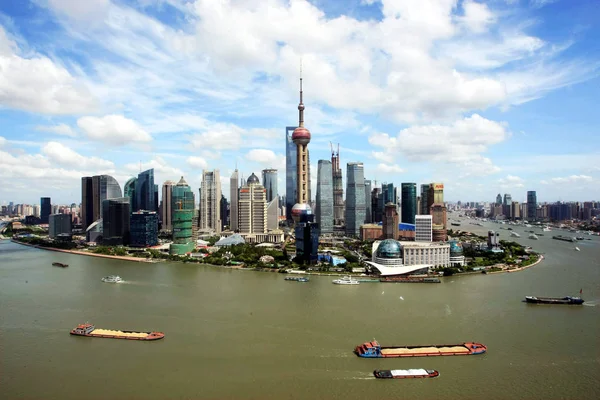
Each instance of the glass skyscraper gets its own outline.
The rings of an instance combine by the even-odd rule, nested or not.
[[[417,213],[417,187],[416,183],[401,183],[401,222],[411,224],[415,224],[415,217]]]
[[[91,177],[82,177],[82,198],[81,207],[82,227],[85,229],[99,219],[103,218],[103,200],[119,198],[123,197],[119,183],[112,176],[106,175],[100,175]]]
[[[125,183],[123,193],[123,197],[128,197],[130,200],[131,210],[135,210],[136,208],[136,202],[135,189],[137,182],[137,177],[132,177]]]
[[[419,214],[422,215],[429,215],[429,202],[428,197],[430,186],[429,184],[421,184],[421,194],[420,209]]]
[[[121,245],[129,243],[130,225],[130,207],[129,198],[123,197],[107,199],[102,201],[103,238],[102,243],[110,245]]]
[[[364,188],[365,194],[365,223],[371,223],[372,221],[372,212],[371,191],[371,187],[372,183],[371,180],[365,180],[365,190]]]
[[[49,217],[51,213],[52,206],[51,205],[51,198],[49,197],[42,197],[40,201],[40,215],[41,223],[44,224],[48,224],[49,222]]]
[[[266,169],[262,171],[262,183],[266,190],[266,196],[267,202],[271,202],[274,198],[278,196],[277,181],[277,169]]]
[[[193,240],[192,221],[194,215],[195,201],[193,192],[183,177],[180,180],[172,189],[172,220],[173,242],[170,246],[170,254],[182,255],[190,252],[194,250],[195,244]]]
[[[130,225],[130,245],[136,247],[148,247],[158,245],[158,214],[154,211],[138,211],[131,214]]]
[[[527,194],[527,220],[530,221],[535,221],[537,217],[537,198],[536,191],[528,191]]]
[[[288,126],[286,128],[286,202],[285,206],[286,214],[286,218],[288,221],[292,221],[292,207],[296,204],[297,194],[297,149],[296,144],[293,143],[292,138],[292,134],[296,127]]]
[[[139,174],[135,186],[135,207],[133,211],[143,210],[152,211],[157,211],[157,205],[155,204],[157,187],[154,182],[154,169],[149,169]]]
[[[347,164],[347,178],[346,201],[345,221],[346,223],[346,234],[349,236],[353,236],[358,237],[360,234],[360,226],[364,223],[366,210],[365,202],[364,169],[363,163],[359,162],[351,162]]]
[[[333,234],[334,211],[334,207],[332,175],[332,163],[327,160],[319,160],[318,164],[317,185],[315,214],[316,218],[316,222],[320,228],[320,232],[324,234]]]

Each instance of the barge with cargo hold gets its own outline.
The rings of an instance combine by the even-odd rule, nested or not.
[[[380,282],[404,283],[441,283],[440,279],[436,277],[428,277],[408,276],[406,277],[388,277],[380,278]]]
[[[403,370],[374,370],[373,373],[374,376],[379,379],[396,379],[419,378],[431,378],[439,376],[439,372],[437,370],[415,369],[407,369]]]
[[[526,296],[524,301],[528,303],[541,304],[561,304],[576,305],[580,305],[584,303],[584,300],[579,297],[575,297],[567,296],[562,298],[544,297],[530,296]]]
[[[144,332],[126,331],[116,330],[98,329],[92,324],[87,323],[85,324],[81,324],[70,331],[70,335],[106,338],[136,340],[156,340],[164,338],[164,333],[160,332]]]
[[[485,345],[473,342],[467,342],[459,344],[447,345],[406,346],[402,347],[383,347],[376,341],[366,342],[356,347],[354,351],[357,356],[368,358],[387,358],[410,357],[435,356],[470,355],[482,354],[486,352],[487,348]]]

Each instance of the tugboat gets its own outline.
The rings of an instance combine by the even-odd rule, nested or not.
[[[394,379],[417,378],[433,378],[439,376],[439,372],[437,370],[415,369],[408,369],[404,370],[374,370],[373,373],[374,376],[379,379]]]
[[[66,264],[58,262],[53,262],[52,265],[55,266],[64,268],[68,267],[68,264]]]
[[[562,298],[544,297],[530,296],[526,296],[524,301],[528,303],[541,304],[560,304],[579,305],[583,304],[584,300],[579,297],[575,297],[567,296]]]

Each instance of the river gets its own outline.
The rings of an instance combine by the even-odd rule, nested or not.
[[[4,399],[367,399],[376,398],[447,399],[600,399],[600,238],[577,243],[581,251],[573,251],[574,244],[551,239],[552,231],[534,242],[519,228],[522,237],[516,240],[545,254],[543,263],[520,272],[486,275],[478,274],[443,278],[442,284],[366,283],[356,286],[333,286],[331,277],[313,276],[308,283],[286,282],[281,274],[231,270],[194,264],[170,263],[138,263],[67,254],[32,248],[5,241],[0,241],[0,389]],[[485,355],[398,359],[360,359],[351,352],[356,345],[375,338],[384,345],[447,344],[476,340],[489,346]],[[157,330],[165,332],[165,340],[145,342],[74,337],[67,332],[86,320],[106,329]],[[440,377],[432,379],[377,380],[371,376],[374,369],[426,368],[440,370]],[[584,306],[529,305],[521,302],[525,295],[575,296],[583,289]],[[482,228],[463,221],[461,228],[482,234],[501,225],[486,223]],[[112,274],[118,274],[127,282],[107,285],[100,278]],[[54,261],[68,263],[66,269],[51,266]],[[501,230],[501,238],[508,238],[508,231]]]

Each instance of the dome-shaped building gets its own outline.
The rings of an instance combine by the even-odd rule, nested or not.
[[[386,239],[380,242],[375,242],[373,245],[373,261],[378,264],[391,267],[399,266],[403,266],[402,253],[402,247],[399,241],[392,239]]]
[[[260,181],[258,177],[253,173],[252,173],[247,180],[247,185],[253,185],[260,184]]]
[[[465,266],[465,258],[463,254],[463,248],[461,243],[454,240],[449,242],[450,248],[450,256],[449,261],[451,266]]]

